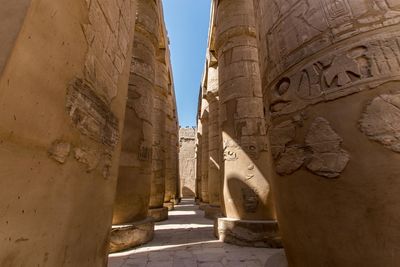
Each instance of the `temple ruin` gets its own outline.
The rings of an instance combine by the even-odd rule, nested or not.
[[[399,267],[400,260],[400,134],[400,0],[212,0],[208,40],[203,76],[199,78],[197,125],[180,127],[167,28],[164,17],[162,0],[17,0],[4,2],[0,9],[0,246],[0,267],[63,266],[79,267],[168,266],[352,267]]]

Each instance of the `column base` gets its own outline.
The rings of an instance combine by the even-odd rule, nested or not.
[[[228,218],[216,218],[214,222],[214,232],[219,240],[223,241],[223,242],[241,246],[275,248],[283,248],[282,243],[277,222],[278,221],[250,220],[243,220]]]
[[[112,227],[110,239],[110,253],[118,252],[124,250],[138,246],[146,243],[152,240],[154,235],[154,220],[148,217],[144,220],[127,224],[119,225],[113,225]]]
[[[223,217],[221,210],[222,209],[218,206],[216,206],[208,205],[204,207],[204,212],[205,212],[204,216],[205,218],[213,220],[217,218]]]
[[[209,206],[209,204],[204,202],[200,202],[199,207],[199,209],[204,211],[207,206]]]
[[[163,207],[161,208],[150,208],[148,212],[148,216],[154,219],[155,222],[158,222],[163,221],[168,219],[168,209],[167,207]]]
[[[174,205],[178,205],[181,201],[181,198],[174,198],[176,199],[173,199],[170,201],[174,203]]]
[[[170,211],[174,210],[174,203],[172,202],[166,202],[162,205],[164,205],[164,207],[168,208],[169,212]]]
[[[195,205],[199,205],[201,202],[202,201],[198,198],[195,198]]]

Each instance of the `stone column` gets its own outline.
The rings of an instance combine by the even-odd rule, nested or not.
[[[201,183],[202,185],[201,178],[201,158],[202,158],[201,154],[202,130],[201,120],[199,118],[200,116],[200,112],[198,112],[197,117],[198,117],[197,121],[196,142],[196,204],[200,204],[202,201],[202,197],[201,193],[202,189]]]
[[[221,205],[220,197],[222,182],[221,184],[220,167],[220,152],[222,147],[221,142],[221,138],[219,126],[219,111],[218,82],[218,67],[214,62],[214,65],[208,68],[207,81],[207,93],[206,98],[209,105],[208,143],[208,176],[209,206],[205,208],[205,217],[211,219],[222,217],[220,203]]]
[[[88,1],[26,0],[22,1],[3,1],[0,13],[1,34],[0,41],[0,198],[1,229],[0,266],[105,266],[107,262],[108,244],[117,178],[121,136],[125,110],[135,15],[134,1],[124,1],[123,5],[108,5],[106,0],[90,5]]]
[[[155,58],[158,45],[157,37],[158,31],[158,22],[157,7],[154,1],[138,0],[137,20],[135,30],[135,38],[133,46],[133,52],[124,126],[122,137],[122,144],[117,191],[114,208],[113,227],[111,238],[111,251],[113,252],[142,244],[152,239],[154,228],[153,220],[147,217],[150,197],[150,186],[152,171],[152,155],[153,133],[152,115],[153,105],[153,95],[155,76]]]
[[[165,187],[164,206],[168,208],[169,210],[173,210],[175,204],[171,201],[172,199],[173,190],[174,182],[174,164],[176,164],[173,158],[173,146],[172,144],[173,140],[174,118],[173,106],[172,93],[172,88],[170,84],[169,88],[169,92],[167,104],[167,112],[166,131],[165,129],[166,135],[166,174]]]
[[[176,205],[180,202],[179,193],[178,195],[179,189],[179,182],[180,184],[179,177],[179,127],[177,114],[175,98],[174,99],[174,122],[173,133],[171,138],[172,156],[172,164],[173,168],[172,173],[172,177],[171,192],[172,202]]]
[[[202,100],[200,117],[202,128],[201,151],[201,191],[202,201],[203,205],[202,208],[206,207],[209,202],[209,191],[208,180],[209,158],[209,139],[208,135],[209,121],[209,105],[207,100],[204,97]]]
[[[222,165],[224,176],[223,193],[226,218],[218,219],[218,232],[221,240],[242,245],[253,245],[271,247],[279,246],[278,228],[272,199],[269,172],[271,167],[264,119],[262,94],[254,13],[252,1],[242,0],[219,0],[216,22],[216,49],[218,56],[220,115],[223,145],[224,161]]]
[[[153,154],[151,187],[150,202],[149,216],[155,219],[155,221],[160,221],[168,219],[168,208],[163,206],[165,193],[165,181],[166,171],[165,150],[166,142],[165,133],[167,100],[168,88],[168,75],[165,57],[166,57],[165,49],[159,49],[158,54],[158,59],[156,63],[156,83],[154,89],[154,95],[152,115],[154,132],[153,130]]]
[[[398,266],[400,261],[400,229],[392,223],[400,221],[400,144],[399,140],[400,126],[400,8],[400,1],[355,1],[323,1],[311,0],[294,8],[287,6],[286,1],[265,1],[260,8],[264,11],[262,23],[264,42],[268,42],[268,49],[265,53],[265,103],[272,117],[271,141],[275,172],[273,179],[279,221],[290,266]],[[282,19],[274,17],[278,12]]]

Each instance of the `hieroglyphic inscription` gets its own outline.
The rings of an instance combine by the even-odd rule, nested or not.
[[[270,7],[266,9],[267,14],[264,23],[266,27],[264,41],[267,47],[266,60],[267,70],[264,74],[266,83],[270,84],[292,66],[335,44],[340,41],[363,33],[389,26],[396,25],[400,22],[400,1],[396,0],[367,0],[363,1],[353,0],[289,0],[285,1],[275,0],[270,0],[265,4]]]
[[[344,48],[328,54],[306,65],[299,71],[292,71],[273,85],[270,94],[272,116],[276,117],[284,114],[288,114],[303,109],[309,105],[328,100],[331,100],[365,90],[390,80],[400,80],[400,34],[389,34],[379,36],[379,38],[366,41],[361,41],[352,45],[350,48]]]

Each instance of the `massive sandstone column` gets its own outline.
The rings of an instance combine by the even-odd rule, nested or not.
[[[197,121],[196,142],[196,204],[200,204],[202,201],[202,193],[201,195],[202,189],[201,172],[201,168],[202,162],[201,164],[202,154],[201,146],[202,140],[202,127],[200,117],[200,109],[198,109],[197,117]],[[201,101],[201,91],[200,93],[199,102]]]
[[[138,8],[132,59],[124,127],[122,138],[122,146],[116,198],[114,207],[113,226],[111,238],[111,252],[142,244],[152,239],[154,228],[154,222],[147,217],[150,197],[150,186],[152,171],[152,161],[153,127],[152,123],[153,95],[153,90],[155,79],[155,57],[158,46],[157,36],[159,27],[156,2],[147,0],[138,0]]]
[[[3,1],[0,13],[1,34],[0,41],[0,174],[0,221],[1,225],[0,266],[107,266],[108,242],[117,177],[121,134],[123,125],[135,15],[134,1],[121,1],[111,4],[107,1],[85,1],[33,0],[29,1]]]
[[[166,134],[167,134],[166,141],[166,172],[165,189],[164,206],[168,207],[169,210],[172,210],[174,207],[174,195],[176,184],[176,169],[177,159],[175,159],[175,151],[176,147],[174,138],[176,125],[176,120],[174,104],[173,97],[173,89],[171,84],[169,87],[169,92],[167,104],[167,111]]]
[[[220,161],[220,155],[222,146],[221,143],[221,136],[219,126],[219,111],[218,82],[218,66],[216,62],[212,62],[208,68],[207,73],[207,93],[206,98],[209,105],[208,128],[208,188],[209,206],[205,208],[205,217],[212,219],[221,216],[221,201],[220,197],[222,182],[221,184]]]
[[[166,144],[165,131],[167,113],[166,115],[169,76],[168,78],[168,70],[166,64],[166,58],[167,54],[165,48],[158,50],[158,59],[156,63],[156,84],[154,88],[154,101],[152,113],[153,115],[153,154],[152,171],[151,188],[150,203],[149,216],[154,218],[157,221],[167,220],[168,216],[168,208],[163,206],[165,193],[166,162],[165,149]]]
[[[273,246],[279,246],[278,232],[269,180],[270,160],[264,118],[258,53],[254,12],[252,1],[242,0],[219,0],[216,21],[216,35],[215,46],[218,58],[220,114],[224,159],[222,166],[224,176],[223,193],[226,218],[218,219],[218,231],[220,239],[242,245]]]
[[[395,222],[400,221],[400,134],[400,1],[371,0],[363,1],[349,0],[295,1],[260,1],[262,43],[266,44],[264,54],[264,72],[266,107],[270,109],[272,120],[271,143],[275,166],[274,187],[279,221],[290,266],[361,266],[370,267],[381,266],[394,267],[400,264],[400,229]]]
[[[201,112],[200,117],[202,130],[201,147],[201,192],[202,202],[208,204],[209,202],[208,170],[209,168],[209,141],[208,137],[209,119],[209,108],[208,101],[203,97],[201,107]]]

